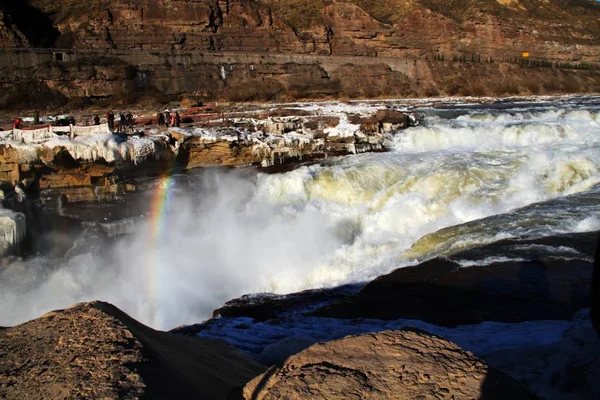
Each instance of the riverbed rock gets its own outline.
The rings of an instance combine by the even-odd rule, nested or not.
[[[233,389],[243,385],[251,378],[264,371],[264,367],[245,356],[223,341],[185,337],[154,330],[143,325],[108,303],[94,302],[78,304],[68,309],[49,313],[33,321],[0,331],[0,397],[8,399],[36,398],[41,399],[90,398],[226,398]]]
[[[440,257],[409,267],[400,268],[369,283],[359,292],[315,311],[311,315],[323,317],[352,319],[357,318],[372,318],[390,320],[403,318],[423,320],[437,325],[450,326],[480,323],[484,321],[513,322],[570,319],[576,311],[590,306],[590,291],[593,269],[590,259],[593,255],[598,232],[583,233],[528,240],[507,240],[453,254],[450,259]],[[491,253],[498,257],[507,256],[518,257],[519,248],[531,246],[566,246],[567,244],[581,252],[580,258],[566,260],[540,256],[530,260],[501,261],[481,266],[462,267],[456,260],[467,259],[480,259]]]
[[[430,399],[454,398],[467,399],[536,399],[527,390],[513,379],[494,369],[453,343],[421,331],[411,330],[401,330],[347,337],[343,339],[314,345],[290,358],[279,368],[273,367],[247,384],[243,392],[245,399],[262,400],[283,398],[290,399]]]

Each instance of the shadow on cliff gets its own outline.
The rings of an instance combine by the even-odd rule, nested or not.
[[[0,6],[0,8],[4,9],[9,15],[18,29],[23,33],[31,44],[36,47],[54,47],[61,33],[54,27],[52,19],[37,8],[31,5],[28,0],[11,0]]]

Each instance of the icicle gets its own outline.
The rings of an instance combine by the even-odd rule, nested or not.
[[[0,209],[0,257],[14,253],[25,237],[26,233],[26,219],[24,214],[11,211],[11,210]]]

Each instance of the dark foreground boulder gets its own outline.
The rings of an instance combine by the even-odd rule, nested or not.
[[[242,354],[223,341],[186,337],[154,330],[143,325],[108,303],[95,302],[79,304],[68,309],[49,313],[40,318],[21,325],[0,331],[0,398],[13,399],[33,398],[40,399],[93,398],[189,398],[226,399],[235,388],[241,387],[266,368]]]
[[[454,260],[479,260],[491,254],[501,257],[523,258],[523,261],[496,262],[488,265],[464,267],[452,259],[436,258],[412,267],[400,268],[367,284],[360,292],[329,304],[313,312],[313,316],[350,319],[357,318],[371,318],[389,320],[402,319],[417,319],[444,326],[475,324],[485,321],[516,322],[539,320],[568,320],[580,309],[590,307],[593,266],[589,259],[595,249],[597,233],[593,232],[565,237],[552,237],[526,241],[502,241],[451,255]],[[580,258],[560,259],[545,255],[518,254],[518,249],[532,246],[568,246],[581,252]]]
[[[591,286],[592,286],[591,291],[592,300],[591,311],[591,319],[597,333],[600,337],[600,235],[599,237],[594,262],[594,269]]]
[[[418,319],[442,326],[452,326],[480,323],[484,321],[519,322],[534,320],[569,320],[575,312],[590,305],[590,285],[592,268],[591,263],[578,260],[566,261],[558,260],[549,264],[541,262],[517,262],[497,263],[481,267],[462,268],[454,262],[441,259],[435,259],[412,267],[402,268],[369,283],[358,293],[314,311],[312,315],[322,317],[351,319],[356,318],[371,318],[387,320],[403,319]]]
[[[456,345],[438,337],[419,331],[403,330],[349,337],[332,342],[316,344],[287,360],[281,368],[272,368],[246,385],[243,398],[250,400],[285,399],[439,399],[532,399],[536,398],[516,381],[491,367]]]

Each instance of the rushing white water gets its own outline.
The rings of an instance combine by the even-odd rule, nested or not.
[[[288,173],[253,175],[207,171],[197,179],[181,177],[171,182],[171,200],[160,241],[154,241],[152,222],[135,223],[134,233],[111,246],[102,246],[58,260],[36,259],[14,263],[0,275],[0,325],[9,325],[38,316],[45,311],[96,298],[112,302],[145,323],[162,329],[201,321],[225,301],[246,293],[265,292],[287,293],[312,288],[365,281],[403,265],[409,265],[430,257],[509,237],[542,236],[559,232],[576,232],[600,229],[600,202],[595,187],[600,181],[600,127],[597,110],[571,106],[533,111],[525,109],[519,111],[475,110],[448,117],[442,111],[426,118],[422,126],[398,133],[390,153],[368,154],[337,159],[321,165],[304,166]]]

